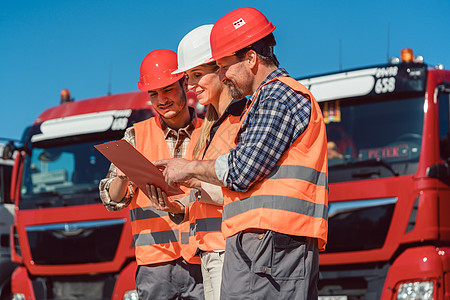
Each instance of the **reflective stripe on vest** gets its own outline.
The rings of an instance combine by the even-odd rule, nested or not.
[[[209,218],[197,219],[196,222],[196,231],[199,232],[217,231],[221,233],[221,227],[222,217],[218,217],[214,218]]]
[[[287,211],[316,218],[323,218],[327,220],[328,212],[328,207],[323,204],[317,204],[304,200],[296,198],[274,195],[258,195],[232,202],[228,204],[227,208],[223,214],[223,221],[245,212],[253,209],[266,208]]]
[[[188,243],[184,243],[186,235],[189,235],[188,229],[190,225],[178,225],[171,221],[167,212],[158,211],[153,207],[151,202],[144,193],[138,190],[135,196],[130,203],[130,214],[132,231],[135,247],[137,263],[141,265],[158,263],[176,260],[181,256],[187,261],[191,263],[201,263],[198,256],[194,257],[196,250],[196,245],[194,247]],[[142,153],[151,161],[172,157],[160,124],[159,118],[151,118],[144,121],[134,124],[136,143],[136,149]],[[194,138],[196,131],[193,132],[187,151],[192,151],[192,148],[196,141]],[[202,122],[199,119],[196,127],[199,128]],[[179,195],[175,197],[180,199],[184,195]]]
[[[251,228],[256,228],[270,230],[286,234],[319,238],[319,249],[324,250],[327,238],[328,226],[328,164],[326,142],[326,132],[321,111],[317,102],[308,90],[294,79],[287,77],[279,77],[266,83],[278,80],[289,86],[294,90],[299,92],[311,101],[311,110],[310,121],[304,132],[296,139],[279,160],[276,166],[268,176],[258,182],[254,183],[247,192],[237,192],[223,188],[224,200],[222,231],[226,237],[232,236],[240,231]],[[241,120],[241,125],[250,110],[253,101]],[[260,90],[259,89],[254,95],[255,100]]]
[[[266,178],[271,179],[298,179],[306,181],[319,186],[324,186],[328,190],[327,174],[308,167],[295,165],[277,165],[274,169]]]
[[[189,244],[189,232],[181,232],[180,236],[181,238],[181,242],[184,246],[185,245]]]
[[[161,244],[169,243],[178,242],[178,238],[179,234],[178,230],[170,230],[168,231],[153,232],[145,233],[141,233],[134,235],[133,234],[134,244],[136,246],[143,246]]]
[[[131,220],[135,221],[136,220],[148,219],[155,218],[164,217],[168,215],[167,212],[160,211],[151,206],[147,207],[140,207],[132,209],[130,209],[130,212]]]

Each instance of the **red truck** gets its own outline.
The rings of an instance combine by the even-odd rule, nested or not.
[[[11,202],[9,193],[10,189],[10,185],[13,162],[13,158],[6,159],[0,158],[0,300],[10,299],[11,289],[11,282],[10,278],[12,273],[15,268],[16,264],[12,262],[10,252],[10,229],[14,220],[14,203]],[[0,153],[3,153],[3,151],[5,144],[0,143]],[[1,137],[0,140],[4,140]]]
[[[395,58],[388,64],[299,79],[314,94],[322,109],[327,127],[329,162],[329,231],[327,249],[320,256],[319,299],[328,300],[381,299],[450,299],[450,170],[449,165],[450,151],[449,114],[450,70],[444,70],[441,65],[435,67],[424,64],[423,59],[414,57],[411,49],[404,49],[400,60]]]
[[[16,300],[35,299],[137,299],[134,276],[136,265],[128,210],[108,212],[100,201],[98,188],[100,180],[106,176],[110,163],[93,145],[122,138],[126,128],[137,122],[148,118],[156,114],[146,93],[136,92],[100,97],[81,101],[71,101],[66,90],[62,94],[62,103],[41,113],[32,125],[26,129],[22,143],[9,143],[5,153],[20,153],[16,157],[12,172],[11,197],[15,204],[15,218],[11,233],[11,256],[13,261],[19,264],[12,276],[12,298]],[[188,103],[196,104],[195,94],[188,93]]]

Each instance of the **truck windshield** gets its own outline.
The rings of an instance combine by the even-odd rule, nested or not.
[[[19,204],[21,208],[29,208],[52,207],[99,203],[98,188],[100,180],[105,177],[110,164],[108,160],[92,146],[101,143],[101,141],[83,142],[75,144],[56,145],[33,147],[30,154],[26,157],[25,161],[21,191],[21,200]]]
[[[421,144],[424,113],[424,97],[402,99],[392,99],[382,101],[362,98],[354,100],[339,100],[320,103],[327,128],[329,167],[329,183],[412,174],[416,172],[418,164]]]

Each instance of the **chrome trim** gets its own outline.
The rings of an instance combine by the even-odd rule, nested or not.
[[[126,222],[126,219],[113,219],[109,220],[105,220],[87,221],[81,222],[63,223],[49,224],[41,225],[27,226],[26,229],[27,232],[44,231],[57,230],[61,230],[65,232],[75,232],[81,229],[86,229],[90,228],[107,226],[123,224]]]
[[[329,202],[328,217],[330,220],[335,214],[351,211],[356,209],[372,207],[381,206],[389,204],[396,204],[397,200],[396,196],[391,198],[368,199],[366,200],[347,201],[339,202]]]

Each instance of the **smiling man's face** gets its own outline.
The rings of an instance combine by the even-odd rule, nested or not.
[[[241,60],[235,55],[233,55],[217,60],[217,65],[220,67],[219,72],[219,77],[222,82],[226,84],[229,89],[233,99],[239,99],[251,94],[252,94],[252,81],[253,76],[248,67],[245,60]]]
[[[166,87],[148,91],[149,98],[155,110],[160,114],[163,119],[171,119],[177,117],[183,110],[187,104],[185,89],[178,81]]]

